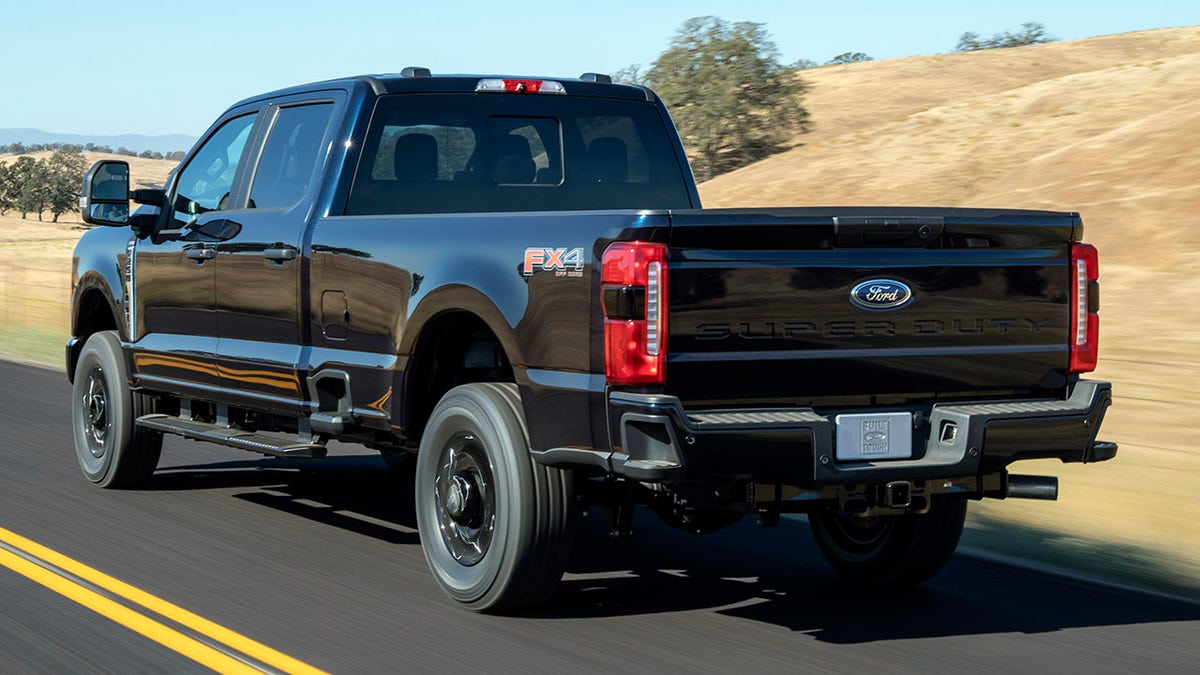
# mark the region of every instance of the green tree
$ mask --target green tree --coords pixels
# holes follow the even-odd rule
[[[37,170],[37,163],[31,156],[23,155],[18,157],[9,169],[9,183],[8,194],[15,209],[21,212],[22,219],[26,218],[28,212],[32,210],[25,195],[27,186],[34,181]]]
[[[36,213],[40,222],[42,219],[42,213],[46,208],[50,200],[50,192],[48,186],[48,171],[46,159],[34,160],[25,154],[19,158],[14,168],[20,167],[18,176],[20,188],[16,198],[16,208],[21,211],[23,220],[29,212]],[[24,163],[20,160],[29,160]]]
[[[1021,30],[1015,33],[1005,33],[1005,42],[1004,47],[1011,47],[1041,44],[1056,41],[1057,38],[1048,34],[1045,28],[1041,23],[1033,22],[1026,22],[1022,24]]]
[[[640,65],[634,64],[614,71],[611,76],[614,82],[641,85],[645,85],[645,74]]]
[[[0,215],[3,215],[15,205],[15,192],[12,186],[12,171],[7,163],[0,162]]]
[[[806,86],[793,72],[779,63],[777,49],[762,24],[747,22],[729,23],[715,16],[690,18],[677,31],[669,45],[646,72],[643,83],[655,89],[669,108],[700,179],[705,180],[781,151],[794,135],[809,130],[809,115],[800,102]]]
[[[82,179],[88,165],[86,160],[80,152],[72,150],[61,150],[56,152],[48,159],[46,169],[46,179],[49,196],[47,205],[53,216],[53,222],[57,222],[61,215],[77,208],[82,186]]]
[[[1047,43],[1057,41],[1058,38],[1048,34],[1043,24],[1036,22],[1024,22],[1018,32],[1010,32],[1006,31],[994,34],[989,38],[983,39],[975,32],[966,32],[962,34],[956,47],[956,51],[963,52],[991,49],[1009,48]]]
[[[874,61],[873,57],[861,52],[844,52],[833,57],[824,65],[841,65],[860,62]]]
[[[960,37],[955,49],[955,51],[962,52],[981,50],[986,48],[986,41],[982,39],[978,33],[968,31],[963,33]]]

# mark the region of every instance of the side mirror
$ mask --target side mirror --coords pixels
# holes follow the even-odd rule
[[[126,226],[129,222],[129,166],[127,162],[116,160],[102,160],[94,164],[84,176],[80,200],[81,216],[86,223],[109,226]]]

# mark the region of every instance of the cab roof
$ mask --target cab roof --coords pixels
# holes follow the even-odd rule
[[[499,75],[495,74],[433,74],[427,68],[407,67],[397,73],[359,75],[298,85],[250,97],[239,102],[236,106],[262,100],[331,89],[351,89],[366,85],[376,96],[400,93],[475,93],[481,81],[488,80],[535,82],[556,82],[562,85],[566,95],[608,98],[653,102],[658,98],[648,89],[641,86],[612,83],[610,76],[593,73],[585,73],[577,78]],[[545,93],[513,93],[508,95],[554,95]]]

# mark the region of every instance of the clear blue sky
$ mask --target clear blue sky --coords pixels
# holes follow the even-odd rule
[[[882,59],[952,51],[960,34],[968,30],[987,36],[1033,20],[1042,23],[1053,36],[1069,39],[1155,28],[1200,24],[1200,0],[972,2],[968,0],[820,0],[605,0],[601,2],[469,0],[410,2],[402,0],[294,0],[284,2],[161,0],[106,3],[65,0],[0,0],[5,31],[0,40],[0,128],[29,127],[60,133],[200,134],[227,105],[247,96],[288,85],[354,74],[396,72],[407,65],[424,65],[436,72],[493,73],[574,76],[586,71],[609,72],[633,64],[648,65],[664,50],[677,27],[689,17],[706,15],[765,24],[787,64],[802,58],[823,62],[840,53],[855,50]]]

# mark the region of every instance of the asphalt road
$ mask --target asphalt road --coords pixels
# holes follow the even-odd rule
[[[712,536],[691,536],[664,527],[650,514],[638,514],[632,540],[609,543],[598,516],[584,522],[562,591],[550,609],[520,617],[481,616],[452,606],[435,587],[420,551],[408,482],[369,452],[346,445],[318,464],[269,460],[231,449],[168,438],[159,470],[146,490],[106,492],[87,483],[77,466],[69,434],[68,383],[58,372],[0,361],[0,526],[318,668],[337,673],[430,672],[1092,672],[1200,672],[1200,607],[957,556],[939,577],[917,589],[890,593],[860,591],[840,584],[820,557],[805,526],[789,523],[761,530],[750,521]],[[0,673],[207,672],[203,666],[0,565]]]

